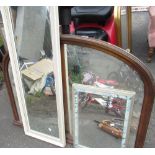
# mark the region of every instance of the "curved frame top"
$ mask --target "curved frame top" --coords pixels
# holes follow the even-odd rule
[[[131,54],[120,48],[109,43],[97,40],[90,38],[86,38],[70,35],[61,35],[61,46],[63,47],[64,44],[77,45],[94,49],[112,56],[122,61],[127,64],[137,72],[141,78],[144,84],[144,96],[139,123],[138,128],[137,134],[135,142],[135,147],[143,147],[146,135],[149,122],[153,105],[154,98],[155,92],[155,84],[154,79],[152,75],[145,65],[144,63],[143,63],[137,58]],[[62,69],[66,69],[64,67],[64,65]]]

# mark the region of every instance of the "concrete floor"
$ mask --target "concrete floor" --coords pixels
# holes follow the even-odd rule
[[[4,85],[4,87],[2,91],[0,91],[0,148],[47,148],[58,147],[30,137],[25,135],[23,129],[12,124],[12,118],[13,118],[11,109],[6,90]],[[147,40],[147,30],[148,18],[148,14],[149,13],[146,12],[142,13],[134,13],[133,16],[133,50],[134,54],[145,63],[146,61],[147,49],[148,49]],[[155,138],[154,140],[155,134],[155,105],[153,109],[153,110],[149,127],[148,133],[144,147],[155,147]],[[155,72],[154,68],[155,64],[155,57],[154,55],[152,62],[153,63],[147,64],[146,62],[146,64],[150,69],[153,75],[155,76]]]
[[[134,13],[133,17],[132,34],[133,40],[132,44],[133,46],[133,50],[132,50],[134,55],[138,57],[141,61],[145,63],[146,65],[150,70],[154,77],[155,79],[155,68],[154,70],[155,62],[155,55],[153,56],[151,64],[146,62],[148,46],[147,39],[147,32],[149,19],[149,15],[148,12],[136,12],[138,13]],[[152,111],[151,119],[150,122],[146,139],[145,143],[145,147],[150,147],[154,148],[155,146],[155,111],[155,104]]]
[[[5,86],[4,84],[2,91],[0,91],[0,148],[49,148],[58,147],[53,145],[52,145],[36,139],[30,137],[25,135],[24,132],[23,128],[15,126],[12,122],[12,118],[13,118],[11,109]]]

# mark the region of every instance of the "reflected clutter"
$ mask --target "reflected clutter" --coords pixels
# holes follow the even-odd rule
[[[22,7],[12,8],[12,11],[16,11],[16,14],[14,26],[15,41],[19,64],[19,69],[21,73],[22,80],[25,96],[26,106],[28,114],[29,124],[30,128],[33,130],[50,136],[59,137],[58,121],[57,114],[55,83],[54,68],[53,61],[53,57],[52,50],[50,29],[49,16],[48,7],[39,7]]]
[[[94,88],[105,89],[113,91],[113,90],[117,89],[118,91],[114,96],[104,95],[97,95],[95,91],[91,93],[89,92],[80,92],[78,98],[77,121],[75,119],[75,124],[73,123],[72,127],[73,133],[77,131],[78,135],[74,137],[74,141],[76,146],[85,147],[124,147],[134,147],[134,144],[138,127],[138,123],[140,115],[141,108],[143,100],[143,83],[138,74],[132,69],[130,67],[119,60],[111,56],[104,53],[99,52],[95,50],[79,46],[67,45],[68,67],[69,90],[70,98],[70,102],[75,99],[75,94],[71,95],[73,87],[72,86],[77,83],[82,85],[79,91],[82,90],[82,86],[90,86]],[[119,91],[126,91],[137,93],[134,98],[133,110],[126,108],[127,103],[127,99],[119,96]],[[125,140],[122,136],[126,129],[125,128],[124,123],[129,121],[130,128],[126,136],[127,142],[122,142]],[[131,118],[125,118],[129,110],[132,110]],[[72,109],[74,109],[75,103],[70,105],[70,112],[72,115]],[[73,110],[73,119],[75,114],[75,110]],[[129,106],[133,107],[130,103]],[[123,120],[128,119],[125,121]],[[96,121],[97,123],[93,122]]]

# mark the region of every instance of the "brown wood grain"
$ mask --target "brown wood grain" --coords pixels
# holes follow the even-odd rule
[[[10,60],[8,52],[7,51],[3,59],[2,64],[2,70],[4,75],[4,79],[6,86],[10,102],[13,114],[13,123],[18,126],[22,126],[22,124],[19,117],[17,109],[15,100],[12,88],[10,79],[9,74],[9,73],[8,69]]]

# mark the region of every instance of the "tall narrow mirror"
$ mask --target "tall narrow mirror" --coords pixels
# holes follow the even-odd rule
[[[17,7],[2,7],[3,19],[5,24],[5,30],[7,35],[10,33],[13,34],[13,41],[12,38],[7,36],[7,42],[11,40],[14,47],[9,47],[9,52],[11,59],[11,64],[13,67],[16,88],[18,92],[17,95],[25,131],[26,134],[51,143],[61,146],[65,146],[65,136],[63,108],[63,104],[62,93],[61,77],[60,58],[58,54],[60,52],[59,47],[58,9],[57,7],[33,6],[28,6],[24,7],[21,6]],[[51,20],[49,19],[57,17],[56,20]],[[12,31],[10,26],[11,26],[9,22],[12,22]],[[7,16],[7,20],[3,16]]]
[[[122,6],[121,9],[121,31],[122,43],[122,47],[123,49],[127,49],[128,47],[128,22],[127,11],[127,7],[126,6]]]

